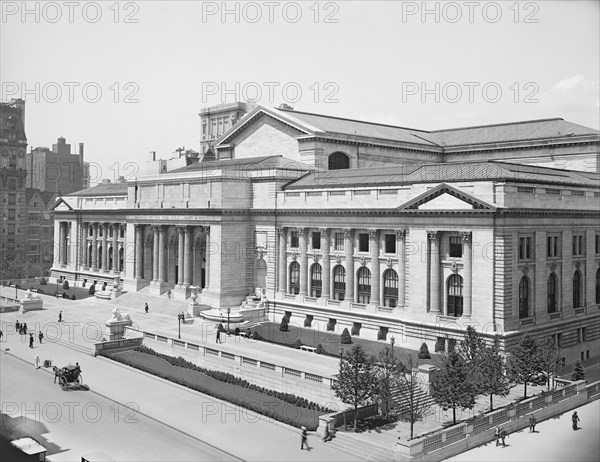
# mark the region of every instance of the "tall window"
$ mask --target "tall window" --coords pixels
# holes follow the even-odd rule
[[[298,231],[291,231],[290,234],[290,247],[293,248],[298,248],[299,246],[299,238]]]
[[[369,269],[365,267],[361,267],[358,272],[358,297],[357,302],[359,303],[366,304],[370,303],[371,285],[371,273]]]
[[[340,232],[336,232],[334,235],[335,242],[334,243],[334,249],[337,251],[343,251],[344,249],[344,233]]]
[[[582,276],[580,271],[576,270],[573,276],[573,307],[578,308],[582,306]]]
[[[299,293],[300,270],[300,263],[293,261],[290,266],[290,293],[296,295]]]
[[[391,307],[396,307],[398,302],[398,276],[395,270],[389,269],[384,272],[384,282],[383,301],[384,306]]]
[[[334,300],[344,301],[345,297],[345,292],[346,288],[345,279],[345,270],[342,265],[338,265],[333,269],[334,283]]]
[[[532,237],[526,236],[528,237],[519,237],[519,260],[527,260],[532,258]]]
[[[463,251],[462,240],[461,236],[450,236],[449,239],[449,256],[455,258],[461,258],[462,256]]]
[[[312,264],[311,273],[311,297],[321,297],[322,287],[322,266],[318,263]]]
[[[529,314],[529,279],[525,276],[523,276],[520,282],[519,287],[519,318],[522,319],[527,318]]]
[[[312,248],[315,249],[320,249],[321,247],[321,233],[319,232],[312,232],[311,236],[311,240]]]
[[[595,300],[596,304],[600,304],[600,269],[598,269],[596,273],[596,293]]]
[[[359,233],[359,252],[368,252],[369,250],[369,234],[367,233]]]
[[[463,297],[462,293],[463,283],[463,279],[460,275],[454,274],[448,278],[447,287],[447,315],[450,316],[458,317],[462,316],[463,308]]]
[[[350,168],[350,162],[348,156],[340,152],[332,153],[328,158],[328,170],[346,169]]]
[[[557,279],[555,274],[551,273],[548,279],[547,288],[547,307],[548,313],[553,313],[557,311]]]
[[[396,236],[393,234],[385,234],[385,253],[390,254],[395,254],[396,252]]]
[[[554,258],[559,256],[558,249],[558,242],[559,236],[554,235],[552,236],[548,236],[547,239],[547,257],[550,258]]]
[[[573,256],[580,256],[584,255],[584,242],[583,235],[579,234],[577,235],[573,235],[572,242],[572,252]]]

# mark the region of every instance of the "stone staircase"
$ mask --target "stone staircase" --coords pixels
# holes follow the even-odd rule
[[[353,456],[358,457],[366,461],[393,461],[395,439],[386,440],[382,442],[382,445],[376,445],[368,441],[369,435],[353,434],[337,431],[333,439],[325,443],[320,442],[315,444],[325,444],[330,445],[341,451]]]
[[[247,296],[240,306],[239,311],[245,321],[259,322],[265,320],[265,307],[263,302],[260,297],[255,296],[257,295],[252,294],[252,295]]]

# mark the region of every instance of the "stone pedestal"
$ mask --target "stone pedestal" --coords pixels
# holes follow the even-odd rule
[[[122,282],[123,290],[126,292],[136,292],[140,290],[147,285],[148,285],[146,280],[142,279],[124,279]]]
[[[149,286],[149,294],[153,296],[159,296],[166,292],[168,289],[168,285],[164,282],[152,281]]]
[[[111,299],[114,299],[122,295],[124,292],[118,288],[113,288],[113,289],[110,294]]]
[[[125,331],[126,327],[130,326],[134,323],[130,320],[123,320],[121,321],[107,321],[105,324],[107,328],[107,337],[109,341],[118,340],[124,338]]]
[[[197,294],[193,293],[191,295],[191,299],[188,305],[187,316],[190,317],[198,317],[201,311],[211,310],[209,305],[201,304],[197,303]]]
[[[172,292],[173,296],[174,299],[179,300],[185,300],[190,297],[191,291],[190,287],[188,286],[182,286],[176,285],[178,286],[175,286]]]
[[[34,310],[42,310],[43,308],[43,300],[41,299],[37,300],[37,299],[30,300],[26,300],[24,299],[20,301],[20,312],[23,313]]]

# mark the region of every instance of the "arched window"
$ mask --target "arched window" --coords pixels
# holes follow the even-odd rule
[[[298,262],[293,261],[290,266],[289,276],[290,288],[290,293],[296,295],[299,293],[300,270],[300,266]]]
[[[600,269],[598,269],[596,273],[596,293],[595,300],[596,304],[600,304]]]
[[[321,297],[322,287],[322,266],[318,263],[314,263],[311,268],[311,297]]]
[[[384,272],[384,285],[383,298],[384,306],[389,307],[396,307],[398,302],[398,276],[395,270],[389,269]]]
[[[366,304],[370,303],[371,285],[371,272],[367,267],[363,267],[359,269],[357,276],[358,282],[358,296],[357,303]]]
[[[548,313],[553,313],[557,311],[557,279],[555,274],[551,273],[548,279],[547,288],[547,309]]]
[[[345,298],[345,290],[346,286],[345,281],[345,268],[341,265],[337,265],[333,271],[334,280],[333,295],[335,300],[343,301]]]
[[[92,266],[92,260],[93,246],[89,245],[88,248],[88,258],[85,266],[90,267]]]
[[[108,248],[108,268],[111,269],[112,269],[113,265],[113,254],[114,254],[112,245],[111,247],[110,245]]]
[[[101,244],[98,248],[97,255],[97,266],[98,268],[102,268],[102,263],[103,248]]]
[[[578,308],[582,306],[582,276],[580,271],[576,270],[573,276],[573,308]]]
[[[529,294],[530,290],[529,280],[527,276],[523,276],[520,282],[519,287],[519,318],[522,319],[529,317]]]
[[[328,157],[328,170],[346,169],[350,169],[350,161],[348,156],[341,152],[337,152],[332,154]]]
[[[458,317],[462,316],[463,308],[463,297],[462,293],[463,283],[463,279],[460,275],[454,274],[448,278],[447,285],[447,315],[450,316]]]

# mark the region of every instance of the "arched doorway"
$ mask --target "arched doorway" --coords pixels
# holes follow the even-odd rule
[[[447,315],[450,316],[458,317],[462,316],[463,310],[463,279],[460,275],[454,274],[448,278],[447,285]]]

